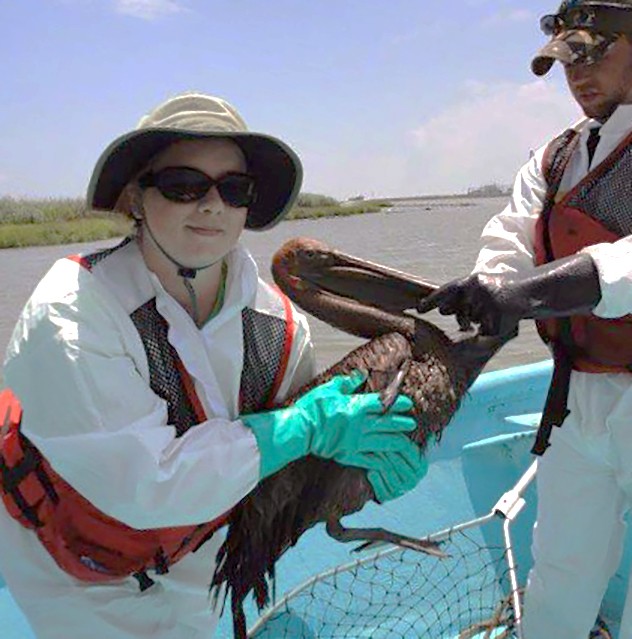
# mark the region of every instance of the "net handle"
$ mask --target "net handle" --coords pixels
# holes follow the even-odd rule
[[[537,460],[535,460],[514,486],[508,491],[504,493],[495,505],[491,511],[496,515],[510,521],[514,520],[520,512],[526,503],[522,495],[526,490],[535,477],[537,470]]]
[[[528,469],[523,475],[513,489],[521,496],[530,484],[536,476],[538,462],[539,461],[535,460]]]

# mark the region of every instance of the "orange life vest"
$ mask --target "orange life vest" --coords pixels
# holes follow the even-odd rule
[[[133,575],[139,579],[141,587],[151,585],[146,571],[153,570],[160,574],[167,572],[169,566],[197,548],[227,521],[228,513],[212,521],[199,525],[143,530],[137,530],[107,515],[94,506],[61,477],[28,439],[20,431],[21,405],[10,389],[0,392],[0,415],[5,414],[0,457],[0,472],[2,484],[2,499],[8,513],[24,526],[35,531],[40,541],[61,568],[77,579],[90,582],[101,582]]]
[[[86,499],[61,477],[20,429],[22,410],[19,400],[9,388],[0,393],[0,494],[7,512],[25,527],[34,531],[42,544],[61,568],[77,579],[88,582],[104,582],[131,576],[136,577],[142,591],[154,584],[147,572],[166,573],[171,565],[198,548],[226,523],[230,513],[226,513],[214,520],[202,524],[143,530],[135,529],[105,514]],[[269,340],[274,345],[264,344],[268,360],[260,360],[261,352],[254,352],[253,360],[258,361],[278,362],[273,377],[267,381],[264,395],[258,379],[263,375],[261,369],[252,371],[255,381],[248,385],[242,376],[241,390],[245,388],[247,397],[242,397],[242,412],[270,407],[285,373],[293,338],[293,322],[289,300],[280,293],[285,309],[285,329],[277,330],[277,338]],[[166,347],[179,377],[179,387],[171,390],[175,400],[166,395],[170,415],[184,415],[184,425],[175,423],[179,435],[207,419],[194,387],[193,382],[173,348],[167,342]],[[250,310],[248,330],[251,334],[256,323],[251,318],[254,311]],[[91,268],[87,258],[73,258],[86,268]],[[160,393],[157,383],[152,374],[152,388]],[[147,303],[143,308],[150,313],[156,308]],[[171,404],[179,402],[175,409]]]
[[[537,222],[535,248],[537,266],[574,254],[585,247],[600,243],[613,243],[632,232],[632,202],[630,188],[632,176],[632,135],[629,135],[608,158],[592,171],[570,191],[559,198],[549,207],[545,207]],[[570,317],[570,343],[565,346],[575,370],[592,373],[619,372],[632,373],[632,314],[616,319],[605,319],[590,315]],[[546,343],[560,339],[563,319],[551,319],[537,322],[539,333]],[[564,158],[555,167],[560,178],[573,153],[566,153],[574,138],[568,136],[563,140],[559,139],[552,143],[555,155]],[[555,156],[548,165],[555,165]]]

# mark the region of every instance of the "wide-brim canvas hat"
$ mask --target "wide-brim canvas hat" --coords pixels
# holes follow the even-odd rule
[[[248,131],[246,124],[235,108],[223,99],[199,93],[186,93],[171,98],[143,117],[135,129],[118,137],[103,152],[97,162],[88,186],[87,203],[91,209],[113,211],[124,188],[147,164],[151,158],[173,143],[182,140],[225,138],[231,139],[240,147],[246,159],[248,173],[255,176],[257,185],[257,198],[248,210],[245,227],[252,230],[263,230],[274,226],[288,213],[299,193],[303,174],[301,162],[297,155],[287,144],[270,135]]]

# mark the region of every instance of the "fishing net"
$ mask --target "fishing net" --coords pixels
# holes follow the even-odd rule
[[[479,527],[448,532],[441,549],[448,554],[448,558],[437,558],[412,551],[392,548],[318,575],[288,595],[264,616],[250,632],[251,639],[343,639],[369,637],[373,639],[418,638],[447,639],[473,639],[513,637],[514,618],[506,548],[485,546]]]
[[[525,504],[522,495],[535,475],[537,463],[533,463],[516,485],[502,496],[488,515],[462,523],[427,538],[441,543],[441,550],[448,556],[441,558],[393,546],[316,576],[289,593],[262,616],[248,634],[251,639],[484,639],[521,638],[521,594],[518,586],[516,562],[511,540],[511,525]],[[487,530],[488,525],[502,529]],[[496,546],[490,539],[500,539]]]
[[[538,462],[534,462],[512,489],[504,493],[488,515],[468,521],[431,535],[427,539],[439,542],[447,557],[439,558],[410,550],[391,547],[320,574],[294,589],[264,614],[247,635],[252,639],[522,639],[521,621],[522,591],[518,586],[517,568],[511,536],[511,526],[525,504],[522,495],[535,476]],[[613,639],[605,621],[599,617],[588,639]],[[499,544],[490,543],[497,538]]]

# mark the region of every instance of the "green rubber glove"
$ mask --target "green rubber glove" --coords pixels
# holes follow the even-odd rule
[[[406,451],[393,454],[387,453],[377,453],[376,456],[380,457],[380,466],[368,471],[367,476],[372,486],[377,502],[382,503],[399,497],[413,489],[426,474],[428,469],[426,458],[419,447],[407,438],[412,446]]]
[[[410,399],[401,394],[385,414],[378,393],[352,394],[365,381],[366,376],[359,372],[349,376],[339,376],[311,390],[289,407],[267,412],[241,416],[243,423],[253,431],[260,451],[261,459],[260,475],[262,479],[278,471],[289,463],[309,454],[333,460],[342,464],[366,469],[377,499],[381,502],[398,497],[415,486],[428,469],[420,448],[405,434],[415,430],[416,424],[410,413],[413,405]]]

